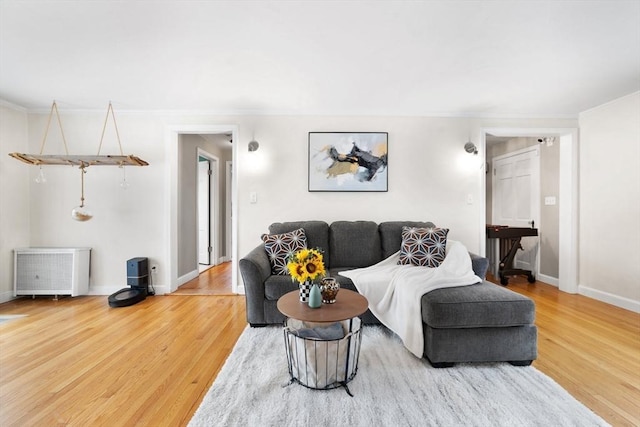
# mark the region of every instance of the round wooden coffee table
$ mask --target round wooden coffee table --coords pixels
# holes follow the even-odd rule
[[[322,304],[320,308],[314,309],[299,301],[299,291],[293,291],[282,296],[277,303],[278,310],[288,318],[285,322],[284,335],[290,378],[289,384],[296,382],[311,389],[329,389],[342,386],[350,396],[353,396],[347,385],[356,375],[361,341],[361,322],[358,317],[368,310],[368,300],[358,293],[341,288],[334,304]],[[302,322],[307,322],[311,325],[324,324],[330,325],[339,321],[347,331],[344,337],[337,339],[323,339],[302,335],[301,330],[291,326],[290,318]],[[312,328],[302,328],[311,333]]]
[[[299,291],[294,291],[290,292],[281,297],[277,302],[277,307],[280,312],[289,318],[310,322],[335,322],[354,318],[363,314],[368,308],[368,302],[366,298],[358,293],[345,289],[340,289],[335,303],[331,304],[322,304],[320,308],[312,309],[305,303],[299,302]]]

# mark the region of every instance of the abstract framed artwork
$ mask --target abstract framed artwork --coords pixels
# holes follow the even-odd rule
[[[388,192],[388,132],[309,132],[309,166],[308,191],[313,192]]]

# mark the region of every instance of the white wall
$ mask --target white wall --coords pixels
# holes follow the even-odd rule
[[[579,274],[580,292],[640,312],[640,91],[580,114],[580,179]]]
[[[255,136],[261,145],[255,160],[256,167],[243,167],[239,172],[239,185],[244,191],[239,200],[241,211],[241,255],[260,243],[259,237],[271,222],[304,219],[321,219],[326,221],[368,219],[375,221],[408,219],[433,221],[436,225],[450,228],[450,237],[463,242],[470,250],[478,252],[480,248],[480,239],[484,239],[484,202],[481,196],[484,177],[483,161],[484,153],[474,156],[465,152],[463,146],[471,134],[473,141],[479,141],[482,127],[540,127],[551,126],[566,127],[577,126],[574,120],[475,120],[452,118],[364,117],[261,117],[254,120]],[[355,130],[384,131],[389,132],[389,191],[385,193],[307,193],[308,131],[351,131]],[[258,193],[258,204],[250,204],[247,194],[250,190]],[[474,204],[466,204],[469,194]],[[245,149],[242,143],[239,151],[244,154]]]
[[[472,251],[479,252],[484,234],[484,218],[482,152],[475,157],[462,149],[470,134],[473,141],[479,141],[481,128],[492,127],[525,128],[577,127],[576,120],[479,119],[400,117],[262,116],[237,116],[185,115],[153,113],[120,113],[115,110],[124,151],[148,161],[151,166],[127,168],[127,175],[131,187],[125,191],[120,188],[121,171],[114,167],[89,167],[86,176],[86,204],[95,216],[90,222],[78,223],[70,218],[70,210],[80,202],[80,171],[75,167],[47,167],[47,185],[34,186],[30,199],[30,245],[57,246],[88,246],[93,248],[92,259],[91,294],[108,294],[124,286],[126,277],[125,260],[145,255],[159,270],[155,280],[160,292],[168,290],[172,279],[169,275],[170,192],[169,163],[177,163],[177,158],[166,158],[169,129],[176,126],[207,125],[229,125],[238,127],[236,170],[237,188],[238,252],[241,257],[261,242],[259,236],[275,221],[318,219],[327,221],[367,219],[375,221],[396,220],[430,220],[441,226],[450,228],[450,238],[462,241]],[[383,131],[389,133],[389,191],[385,193],[311,193],[307,191],[308,131]],[[104,117],[104,112],[60,112],[70,152],[96,154]],[[29,113],[29,152],[38,152],[48,114]],[[112,131],[108,131],[101,154],[115,154],[118,150]],[[63,149],[58,134],[52,132],[45,153],[59,153]],[[250,154],[245,147],[254,136],[260,143],[260,150]],[[37,168],[18,164],[20,172],[27,168],[34,178]],[[249,192],[257,192],[258,204],[249,203]],[[468,196],[474,201],[467,204]]]
[[[71,220],[69,211],[80,202],[80,171],[73,167],[46,167],[47,184],[34,184],[38,169],[7,157],[8,151],[39,152],[48,113],[29,113],[2,103],[0,115],[0,299],[10,295],[12,287],[12,249],[23,246],[92,246],[91,293],[106,295],[126,285],[125,260],[144,255],[159,267],[155,285],[168,290],[169,247],[169,192],[168,164],[178,160],[166,157],[167,129],[178,125],[229,125],[238,127],[236,170],[238,201],[238,254],[242,256],[259,243],[270,222],[305,219],[338,220],[369,219],[375,221],[399,219],[429,220],[451,229],[451,237],[463,241],[471,251],[479,251],[485,221],[481,193],[484,176],[479,164],[470,164],[485,155],[471,156],[461,148],[468,138],[479,142],[482,128],[577,128],[577,120],[475,119],[400,117],[263,116],[216,116],[201,114],[115,113],[125,154],[134,154],[150,162],[150,167],[128,167],[129,190],[120,189],[121,171],[114,167],[90,167],[86,176],[85,202],[95,217],[84,224]],[[638,310],[640,266],[640,143],[640,94],[636,93],[580,114],[580,293]],[[308,131],[384,131],[389,133],[389,191],[385,193],[307,193]],[[96,154],[105,112],[60,112],[70,152]],[[58,128],[53,122],[44,154],[61,153],[63,148]],[[119,153],[113,131],[109,125],[102,154]],[[247,142],[254,137],[260,142],[260,149],[251,155],[246,151]],[[258,204],[249,204],[249,192],[258,194]],[[475,203],[466,204],[469,194]]]
[[[196,276],[198,271],[198,249],[197,245],[198,239],[197,198],[197,183],[198,179],[197,168],[197,153],[198,147],[204,145],[205,141],[199,135],[181,135],[178,156],[178,189],[178,245],[180,249],[178,253],[178,277],[185,277]]]
[[[8,104],[0,103],[0,302],[9,301],[13,296],[13,249],[21,247],[28,247],[30,231],[29,226],[29,218],[30,204],[29,189],[30,183],[29,166],[11,158],[7,154],[11,152],[27,153],[27,114],[25,110]]]
[[[477,156],[470,156],[462,148],[468,136],[467,120],[440,118],[354,117],[260,117],[254,121],[256,139],[260,142],[260,149],[251,155],[253,166],[239,161],[239,187],[246,190],[239,199],[241,232],[240,253],[245,253],[260,243],[259,234],[266,232],[269,224],[275,221],[317,219],[327,221],[368,219],[376,222],[395,219],[428,220],[450,229],[450,238],[463,241],[473,250],[478,250],[478,215],[480,203],[478,182],[481,176],[480,164]],[[388,132],[388,193],[308,193],[308,131],[357,131],[361,130]],[[258,204],[250,204],[246,192],[257,192]],[[468,193],[475,197],[474,205],[467,205],[466,200]],[[247,158],[245,144],[240,143],[240,152]],[[478,164],[466,164],[475,159]]]
[[[70,218],[71,209],[80,204],[81,186],[80,170],[76,167],[50,166],[44,168],[48,180],[46,184],[31,185],[31,246],[79,246],[92,248],[91,261],[90,293],[106,295],[126,286],[126,260],[135,257],[149,257],[151,264],[163,265],[165,256],[164,243],[165,237],[164,173],[163,122],[150,115],[120,115],[115,111],[124,154],[134,154],[149,162],[149,167],[127,167],[126,174],[130,187],[126,190],[121,189],[122,170],[112,166],[99,166],[89,167],[85,176],[85,205],[95,216],[88,222],[76,222]],[[61,111],[61,119],[70,153],[97,154],[105,112],[67,113]],[[29,114],[29,152],[38,152],[46,124],[47,114]],[[52,123],[44,154],[62,153],[64,149],[57,126]],[[109,122],[101,154],[120,154],[113,125]],[[37,168],[26,166],[34,177]]]

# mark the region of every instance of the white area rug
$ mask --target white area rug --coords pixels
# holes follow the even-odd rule
[[[434,369],[423,359],[418,359],[405,349],[400,340],[382,327],[364,326],[358,373],[348,386],[355,397],[349,397],[343,388],[328,390],[311,390],[296,383],[286,386],[289,380],[282,327],[246,328],[191,421],[190,426],[446,426],[604,426],[609,425],[575,399],[551,379],[532,367],[514,367],[506,363],[457,365],[447,369]]]
[[[26,317],[26,315],[13,315],[9,314],[7,315],[0,315],[0,324],[13,320],[20,319],[18,318]]]

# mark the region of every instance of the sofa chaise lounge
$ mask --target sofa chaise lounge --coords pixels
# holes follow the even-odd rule
[[[484,281],[488,266],[488,259],[470,253],[473,271],[483,281],[473,285],[433,290],[424,295],[421,300],[424,341],[424,355],[434,367],[444,367],[463,362],[508,362],[514,365],[529,365],[537,356],[537,329],[534,324],[535,308],[532,300],[503,287]],[[371,266],[397,252],[402,245],[402,226],[426,228],[435,227],[431,222],[398,221],[377,223],[369,221],[338,221],[331,224],[321,221],[273,223],[269,228],[270,235],[288,233],[301,228],[305,231],[308,248],[317,247],[323,250],[327,274],[337,279],[341,287],[358,292],[351,280],[338,274],[342,271]],[[270,260],[263,243],[257,246],[238,262],[245,288],[247,320],[252,327],[283,323],[286,318],[276,309],[277,300],[286,293],[297,289],[297,285],[289,275],[273,274]],[[378,324],[381,322],[368,310],[361,318],[365,324]]]

